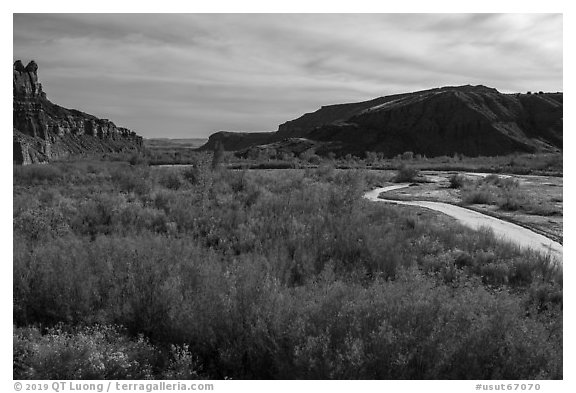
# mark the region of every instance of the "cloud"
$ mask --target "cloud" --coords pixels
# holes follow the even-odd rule
[[[108,118],[145,136],[202,137],[218,130],[275,130],[279,124],[328,104],[365,100],[384,95],[448,85],[484,84],[506,92],[533,90],[562,91],[562,16],[551,14],[149,14],[14,14],[14,59],[37,60],[45,90],[54,102]]]

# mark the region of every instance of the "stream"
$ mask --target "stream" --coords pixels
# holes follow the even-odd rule
[[[406,201],[386,199],[380,199],[379,196],[382,193],[407,187],[410,184],[398,184],[385,187],[376,188],[364,194],[364,198],[374,202],[379,202],[392,203],[402,205],[417,206],[437,211],[445,214],[454,218],[462,224],[475,230],[485,227],[490,228],[496,237],[516,244],[523,248],[528,248],[551,256],[553,260],[562,265],[563,248],[561,244],[521,226],[465,208],[450,204],[441,202],[425,201]]]

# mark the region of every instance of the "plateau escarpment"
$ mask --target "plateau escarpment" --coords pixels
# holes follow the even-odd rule
[[[265,144],[295,138],[304,138],[319,142],[328,142],[337,147],[333,151],[338,154],[348,154],[363,155],[366,151],[381,152],[390,157],[408,151],[429,156],[453,155],[457,153],[472,156],[495,156],[518,152],[561,151],[563,143],[563,93],[504,94],[493,88],[467,85],[454,87],[446,87],[383,97],[363,102],[325,106],[316,111],[279,125],[277,132],[268,134]],[[235,145],[245,149],[250,140],[244,139],[231,146],[223,145],[229,150],[236,150]],[[210,139],[219,139],[216,134]]]
[[[13,65],[13,161],[18,164],[26,164],[42,162],[60,158],[79,155],[128,151],[138,151],[142,149],[142,138],[134,132],[122,127],[118,127],[108,119],[100,119],[92,115],[71,109],[67,109],[50,102],[47,98],[38,79],[38,65],[32,60],[25,68],[22,61],[18,60]]]

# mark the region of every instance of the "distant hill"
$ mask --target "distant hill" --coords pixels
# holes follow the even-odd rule
[[[239,150],[258,145],[274,143],[293,138],[303,138],[319,142],[329,142],[336,154],[349,154],[362,155],[367,151],[382,152],[387,156],[392,156],[408,151],[429,156],[451,155],[459,153],[471,156],[483,155],[488,156],[502,155],[517,152],[558,151],[563,147],[563,93],[504,94],[490,87],[465,85],[466,86],[446,87],[382,97],[363,102],[325,106],[316,111],[281,124],[276,132],[252,134],[248,133],[239,134],[224,132],[213,134],[204,148],[208,148],[217,141],[222,142],[226,150]]]
[[[21,61],[17,60],[13,67],[13,162],[17,164],[28,164],[48,161],[52,159],[78,155],[110,152],[133,151],[138,151],[142,149],[142,138],[128,128],[118,127],[108,119],[100,119],[92,115],[72,109],[64,108],[53,103],[48,100],[38,79],[38,65],[32,60],[25,68]]]
[[[173,147],[188,149],[196,149],[206,144],[208,138],[145,138],[143,142],[145,148],[166,149],[175,148]]]
[[[235,132],[221,131],[210,135],[207,143],[200,148],[200,150],[211,150],[215,149],[217,141],[223,144],[225,150],[234,151],[240,150],[254,146],[268,143],[273,141],[275,133],[271,132],[255,132],[251,133],[245,132]]]

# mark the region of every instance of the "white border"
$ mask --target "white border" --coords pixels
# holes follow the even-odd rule
[[[1,211],[2,248],[6,254],[2,279],[3,296],[1,301],[3,320],[1,327],[2,347],[1,368],[4,391],[13,391],[11,351],[12,343],[12,226],[12,179],[10,158],[12,154],[9,141],[9,122],[11,118],[9,102],[8,67],[12,66],[12,35],[12,13],[41,12],[188,12],[248,13],[253,12],[387,12],[416,12],[421,13],[450,12],[475,12],[564,13],[564,84],[566,115],[564,122],[566,154],[564,163],[566,176],[564,180],[565,194],[564,213],[565,217],[564,244],[565,253],[564,260],[566,286],[564,293],[565,316],[564,341],[564,381],[540,381],[542,392],[576,392],[576,378],[572,370],[576,370],[572,356],[574,352],[574,291],[570,284],[574,278],[571,258],[575,254],[572,246],[574,209],[569,198],[574,195],[574,177],[575,162],[571,153],[574,146],[574,122],[571,110],[574,106],[572,91],[574,86],[572,74],[576,68],[574,62],[572,37],[576,36],[574,26],[576,21],[568,6],[569,2],[555,0],[506,2],[499,0],[485,0],[481,2],[461,2],[440,0],[432,1],[404,1],[393,4],[363,0],[347,1],[329,1],[295,0],[281,4],[256,0],[199,2],[191,3],[167,0],[147,4],[125,1],[100,0],[95,3],[87,4],[76,1],[53,1],[25,0],[4,5],[8,10],[2,13],[2,50],[4,77],[0,79],[2,96],[2,142],[0,148],[4,163],[1,167],[3,189]],[[285,392],[297,390],[316,391],[327,389],[334,391],[365,390],[461,392],[474,391],[474,383],[470,381],[289,381],[280,382],[267,381],[214,381],[217,392],[232,391],[268,392],[272,389],[278,392]],[[506,384],[513,381],[500,381]]]

